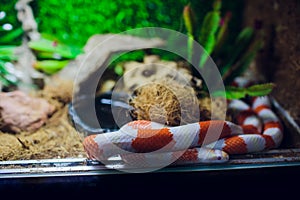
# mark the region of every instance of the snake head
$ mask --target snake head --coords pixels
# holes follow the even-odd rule
[[[229,159],[229,155],[225,152],[221,150],[215,149],[209,149],[201,148],[199,151],[199,156],[201,159],[202,160],[201,163],[224,163],[228,161]]]

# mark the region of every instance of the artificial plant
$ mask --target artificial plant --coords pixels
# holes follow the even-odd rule
[[[72,45],[68,45],[59,41],[57,38],[48,34],[41,34],[40,40],[36,40],[28,42],[28,45],[30,49],[34,52],[37,58],[37,59],[33,65],[33,67],[37,70],[41,71],[49,75],[55,74],[56,73],[66,66],[70,61],[76,58],[79,54],[83,52],[82,48],[77,46]]]
[[[257,35],[256,31],[251,27],[244,27],[235,40],[234,44],[226,44],[226,40],[228,36],[228,25],[231,19],[231,14],[229,11],[222,17],[220,11],[222,4],[222,0],[215,0],[212,6],[212,10],[206,14],[200,27],[196,26],[195,17],[196,19],[195,13],[190,4],[186,5],[183,10],[183,17],[185,26],[187,31],[188,39],[187,47],[188,49],[188,57],[189,61],[193,60],[195,56],[200,58],[197,60],[199,69],[203,69],[207,60],[208,56],[211,56],[213,60],[218,62],[218,67],[225,85],[226,93],[217,92],[213,95],[220,96],[225,96],[229,99],[242,98],[248,95],[251,96],[261,96],[269,94],[275,85],[271,83],[254,85],[248,88],[242,88],[231,86],[232,83],[235,78],[242,75],[246,70],[255,57],[257,53],[262,46],[262,40]],[[195,55],[193,44],[194,41],[198,42],[203,47],[206,52],[201,55]]]

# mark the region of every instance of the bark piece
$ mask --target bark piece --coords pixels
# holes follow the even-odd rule
[[[165,45],[164,41],[159,38],[143,38],[129,35],[107,34],[100,35],[96,34],[90,38],[84,48],[85,54],[79,55],[76,60],[79,67],[75,82],[74,88],[76,93],[80,92],[82,94],[90,94],[94,92],[97,82],[106,68],[108,63],[107,63],[109,59],[113,54],[118,53],[131,51],[139,49],[143,49],[152,48]],[[94,87],[90,85],[94,83]]]

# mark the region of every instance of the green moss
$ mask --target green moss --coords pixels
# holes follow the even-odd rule
[[[186,33],[186,31],[183,25],[182,14],[184,6],[190,2],[196,13],[198,26],[200,26],[206,13],[210,10],[212,5],[210,0],[157,0],[151,0],[147,1],[139,0],[116,0],[112,1],[108,0],[91,0],[87,1],[83,0],[68,0],[64,1],[56,0],[48,0],[46,1],[34,1],[30,2],[39,26],[39,31],[54,35],[64,42],[79,46],[83,46],[88,38],[95,33],[119,33],[134,28],[152,26],[168,28]],[[222,17],[225,11],[232,11],[233,15],[229,28],[232,33],[231,38],[235,38],[241,27],[242,1],[236,0],[222,0]],[[15,27],[20,27],[20,23],[16,16],[17,12],[14,7],[17,0],[1,0],[1,11],[5,11],[7,15],[5,21],[9,22]],[[0,24],[3,24],[4,20],[0,20]]]
[[[67,0],[62,3],[60,0],[52,0],[50,1],[39,1],[33,4],[35,15],[38,21],[40,32],[43,32],[55,35],[64,42],[71,43],[82,47],[90,36],[97,33],[119,33],[129,29],[150,26],[162,27],[176,30],[180,30],[183,5],[188,1],[184,0],[179,0],[175,2],[170,0],[162,1],[158,0],[144,1],[133,0],[129,1],[125,0],[116,0],[112,1],[108,0],[97,1],[93,0],[88,1],[82,0]]]

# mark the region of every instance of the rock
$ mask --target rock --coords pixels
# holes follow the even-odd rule
[[[52,115],[56,108],[50,104],[44,99],[40,98],[31,97],[25,93],[21,91],[12,91],[14,92],[0,93],[0,130],[3,131],[15,133],[22,131],[28,131],[32,132],[40,128],[47,120],[50,115]]]
[[[162,80],[171,80],[175,81],[180,84],[184,85],[188,85],[201,88],[202,83],[200,79],[193,77],[190,70],[186,68],[183,64],[173,61],[160,60],[160,57],[156,55],[152,55],[144,57],[144,62],[139,62],[133,61],[125,62],[123,65],[124,70],[123,81],[121,90],[126,92],[131,93],[137,88],[148,83],[160,82]],[[194,84],[196,81],[196,85]]]

